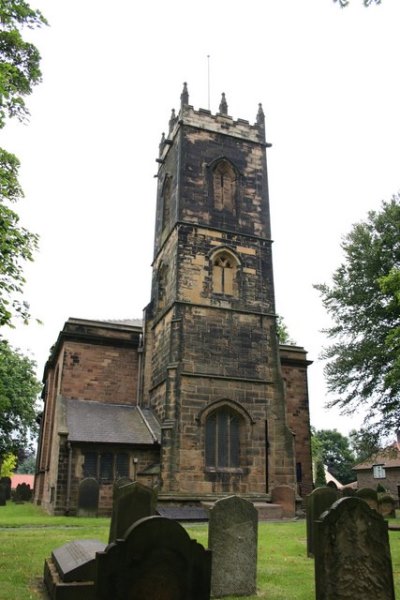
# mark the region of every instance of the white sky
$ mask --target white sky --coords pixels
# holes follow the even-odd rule
[[[32,6],[41,9],[52,26],[29,34],[42,53],[43,82],[28,101],[32,116],[27,126],[10,122],[2,132],[2,145],[22,160],[21,179],[27,197],[16,206],[24,225],[41,236],[40,249],[33,264],[28,266],[25,294],[33,314],[45,323],[2,332],[11,342],[36,358],[40,377],[49,351],[67,318],[119,319],[142,316],[142,309],[149,302],[156,193],[156,160],[161,133],[167,129],[172,107],[178,109],[183,80],[188,82],[191,103],[196,108],[208,108],[207,58],[210,54],[210,110],[217,113],[221,92],[226,92],[230,116],[255,121],[259,101],[264,105],[268,141],[274,146],[267,152],[273,239],[276,305],[296,343],[305,347],[314,363],[309,369],[311,423],[318,428],[336,428],[345,434],[360,422],[323,409],[327,396],[319,355],[326,340],[320,330],[329,322],[313,284],[328,281],[341,260],[340,241],[352,225],[400,190],[399,156],[400,146],[399,24],[400,0],[382,0],[382,5],[364,8],[361,0],[353,0],[345,10],[331,0],[227,0],[133,2],[129,0],[31,0]]]

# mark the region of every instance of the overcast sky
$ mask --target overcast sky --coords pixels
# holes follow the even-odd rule
[[[26,197],[17,207],[24,226],[40,235],[40,252],[26,270],[27,282],[25,294],[34,315],[44,323],[2,332],[11,342],[36,358],[40,377],[49,351],[68,317],[96,319],[140,318],[150,295],[158,146],[162,132],[167,130],[172,107],[178,109],[182,83],[187,80],[191,104],[196,108],[208,108],[217,113],[222,91],[226,93],[230,116],[255,121],[259,101],[263,103],[269,143],[268,164],[277,313],[283,316],[292,338],[307,350],[313,364],[309,369],[311,423],[318,428],[337,428],[344,434],[360,422],[323,409],[327,396],[319,355],[326,341],[321,329],[329,323],[313,284],[327,282],[341,261],[340,238],[368,213],[400,190],[399,156],[400,140],[399,30],[400,0],[382,0],[382,5],[364,8],[361,0],[353,0],[345,10],[331,0],[226,0],[133,2],[129,0],[32,0],[31,5],[42,10],[51,26],[28,34],[42,52],[43,82],[29,98],[30,124],[9,123],[1,134],[4,147],[18,155],[22,163],[21,178]]]

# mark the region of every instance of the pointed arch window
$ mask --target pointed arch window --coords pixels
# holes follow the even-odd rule
[[[224,210],[234,211],[236,190],[236,173],[231,163],[226,160],[220,160],[215,167],[213,171],[213,189],[214,205],[217,210]]]
[[[165,178],[162,190],[162,231],[168,226],[170,218],[171,191],[172,185],[171,181],[172,177],[167,175]]]
[[[238,262],[234,255],[227,251],[221,251],[214,255],[212,262],[212,288],[214,293],[228,295],[234,295],[235,291],[236,278]]]
[[[208,415],[205,424],[205,462],[207,468],[223,469],[228,468],[240,468],[240,416],[233,410],[229,407],[225,406],[214,411]]]
[[[166,263],[161,263],[157,275],[157,287],[158,307],[159,309],[165,307],[166,296],[167,274],[168,269]]]

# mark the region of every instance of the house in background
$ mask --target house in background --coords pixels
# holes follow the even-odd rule
[[[379,483],[389,492],[391,493],[393,497],[400,501],[400,450],[398,441],[390,446],[380,451],[373,455],[367,460],[354,466],[353,468],[357,477],[358,490],[366,487],[376,489]]]
[[[274,489],[289,485],[298,498],[312,491],[311,454],[306,351],[302,347],[278,344],[266,152],[265,117],[260,104],[255,124],[229,116],[225,94],[215,115],[209,110],[192,108],[185,83],[178,116],[172,111],[167,135],[162,137],[156,162],[158,182],[151,297],[145,309],[143,322],[115,323],[68,319],[45,368],[44,412],[41,426],[35,499],[52,512],[73,512],[80,504],[82,479],[97,482],[99,514],[111,510],[112,482],[121,477],[159,485],[158,502],[183,503],[209,502],[230,494],[237,494],[256,502],[269,502]]]

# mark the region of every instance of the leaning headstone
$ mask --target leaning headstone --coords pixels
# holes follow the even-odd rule
[[[96,600],[143,600],[147,599],[174,600],[210,600],[211,560],[210,553],[194,540],[191,540],[184,528],[178,522],[162,517],[155,516],[142,519],[129,528],[124,539],[118,539],[104,550],[96,555]]]
[[[5,506],[6,504],[6,490],[5,486],[1,483],[0,484],[0,506]]]
[[[387,493],[378,494],[378,510],[381,515],[385,518],[391,517],[395,517],[396,502],[394,498],[391,494]]]
[[[95,478],[84,478],[79,485],[78,502],[78,508],[77,512],[78,516],[97,516],[99,497],[99,484]]]
[[[51,558],[45,561],[44,574],[44,582],[51,599],[56,600],[60,598],[63,600],[94,600],[95,596],[95,560],[96,552],[104,551],[106,544],[97,540],[84,539],[86,540],[79,540],[68,543],[56,549],[52,553]]]
[[[363,500],[374,510],[378,511],[378,495],[377,491],[372,488],[361,488],[355,492],[355,497],[359,498]]]
[[[314,556],[315,522],[320,516],[320,515],[331,507],[333,503],[337,501],[338,497],[338,491],[330,487],[321,487],[315,489],[306,498],[306,517],[307,539],[307,554],[310,558]]]
[[[10,477],[2,477],[0,480],[0,484],[3,484],[4,488],[5,486],[6,500],[10,500],[11,498],[11,488],[12,482]]]
[[[330,510],[322,514],[316,525],[318,532],[315,545],[315,579],[317,600],[395,600],[392,567],[390,552],[387,522],[364,501],[354,498],[343,498],[334,503]]]
[[[273,504],[277,504],[281,506],[282,510],[282,516],[285,518],[293,518],[295,515],[295,490],[291,487],[287,485],[281,485],[273,488],[271,492],[271,501]]]
[[[236,496],[231,496],[217,501],[210,511],[208,546],[212,553],[212,573],[211,586],[212,596],[221,597],[230,595],[237,596],[253,595],[256,591],[258,520],[257,510],[251,502]]]
[[[113,502],[112,513],[109,536],[109,542],[115,541],[118,538],[124,537],[126,530],[138,520],[155,514],[157,497],[157,493],[152,489],[144,486],[137,482],[121,485],[115,485],[113,492]]]

